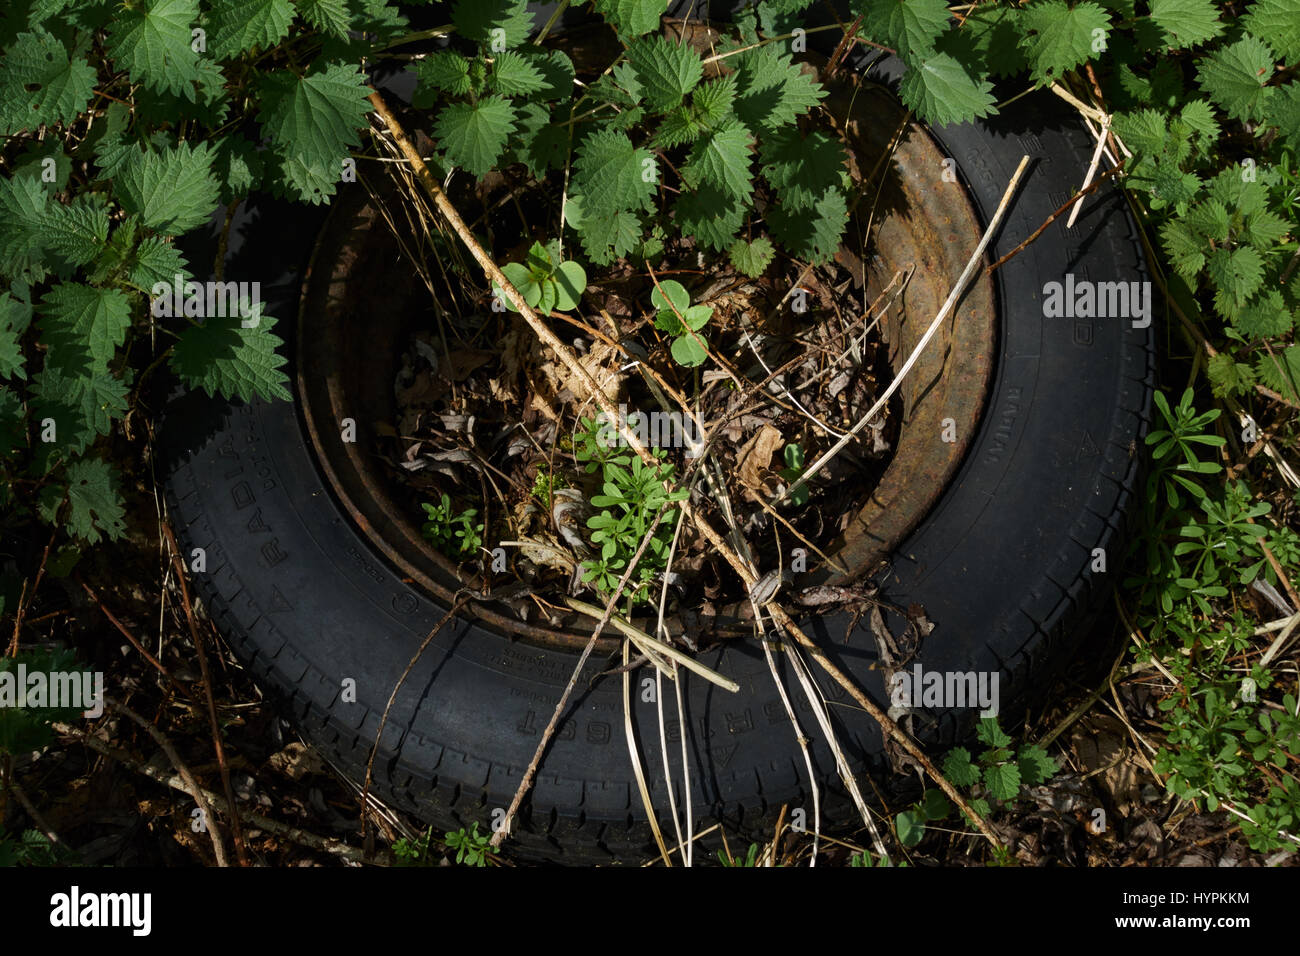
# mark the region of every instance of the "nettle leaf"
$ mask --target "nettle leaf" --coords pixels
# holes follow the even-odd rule
[[[729,249],[729,257],[732,264],[738,271],[752,278],[760,277],[774,258],[775,250],[770,240],[765,237],[759,237],[751,242],[741,239],[736,241]]]
[[[1005,801],[1014,799],[1019,794],[1020,780],[1020,770],[1014,763],[1003,763],[984,768],[984,781],[990,793],[996,800]]]
[[[665,112],[680,104],[701,79],[703,72],[701,56],[684,43],[680,45],[658,35],[636,40],[627,50],[627,59],[636,76],[645,105],[654,111]]]
[[[1243,19],[1246,29],[1255,36],[1265,39],[1272,48],[1280,54],[1280,58],[1290,63],[1300,60],[1300,0],[1255,0]]]
[[[787,126],[826,96],[826,92],[810,73],[806,73],[790,54],[781,52],[774,43],[734,56],[739,94],[735,102],[735,113],[751,131],[759,128],[776,129]]]
[[[960,62],[949,54],[936,52],[911,65],[901,80],[900,93],[905,104],[928,122],[940,125],[963,122],[991,114],[995,101],[991,83],[972,76]]]
[[[1047,752],[1044,748],[1037,744],[1030,744],[1020,748],[1017,757],[1017,763],[1021,780],[1028,785],[1033,786],[1043,783],[1056,774],[1059,768],[1056,762]]]
[[[197,55],[192,48],[191,28],[198,17],[197,0],[140,0],[139,4],[118,11],[108,26],[105,44],[109,55],[118,67],[126,67],[132,80],[154,89],[175,93],[192,90],[191,83],[198,80]]]
[[[1189,209],[1185,217],[1186,224],[1207,239],[1221,242],[1227,240],[1231,226],[1231,217],[1225,205],[1216,199],[1210,198]]]
[[[44,245],[73,266],[82,266],[96,258],[107,238],[109,223],[108,212],[102,195],[84,193],[76,196],[68,206],[57,202],[48,203],[44,229]]]
[[[1168,121],[1166,115],[1154,109],[1144,109],[1132,112],[1123,112],[1115,114],[1113,124],[1115,131],[1127,145],[1136,152],[1149,155],[1158,154],[1163,151],[1168,135]]]
[[[367,81],[356,64],[332,63],[321,70],[300,78],[287,71],[272,73],[265,78],[258,120],[270,136],[281,164],[287,190],[301,199],[314,203],[321,202],[334,193],[341,173],[342,163],[351,148],[359,144],[359,130],[366,127],[369,107]]]
[[[8,457],[24,448],[26,441],[24,414],[20,399],[13,391],[0,385],[0,456]],[[0,502],[4,501],[4,496],[0,493]],[[0,614],[4,608],[0,605]]]
[[[964,21],[960,30],[951,31],[944,37],[944,41],[964,36],[981,59],[986,70],[993,76],[1012,76],[1027,68],[1029,64],[1020,48],[1022,34],[1020,24],[1021,9],[1008,6],[980,5]],[[956,56],[956,51],[944,48],[946,42],[940,42],[940,49]]]
[[[1263,351],[1256,355],[1255,371],[1260,382],[1283,395],[1295,398],[1300,394],[1297,390],[1300,386],[1300,345],[1291,345],[1280,351],[1275,349],[1271,352]]]
[[[412,104],[418,108],[425,109],[433,107],[438,101],[438,90],[460,97],[471,90],[470,61],[455,51],[443,50],[430,54],[414,64],[419,87],[412,98]]]
[[[49,443],[47,453],[61,450],[68,454],[81,454],[98,435],[109,435],[113,421],[125,415],[127,408],[127,385],[105,369],[97,368],[87,375],[67,374],[47,362],[45,367],[33,377],[32,392],[33,399],[32,420],[38,422],[46,418],[54,419],[56,441]]]
[[[1243,301],[1257,290],[1262,282],[1263,262],[1258,252],[1249,246],[1239,246],[1231,249],[1221,247],[1210,251],[1207,257],[1206,271],[1211,280],[1219,290],[1239,301]]]
[[[948,27],[950,17],[945,0],[857,0],[853,6],[854,11],[862,15],[864,28],[872,39],[896,50],[899,56],[906,58],[932,50],[937,39]]]
[[[493,90],[504,95],[523,95],[536,92],[547,86],[540,70],[527,59],[518,53],[508,51],[496,55],[489,81]]]
[[[753,182],[750,167],[754,138],[744,126],[735,121],[731,121],[698,141],[691,150],[686,163],[681,169],[681,175],[685,184],[693,189],[709,185],[730,196],[747,201],[753,193]]]
[[[128,274],[131,284],[144,289],[151,289],[158,282],[174,283],[176,274],[188,279],[190,275],[188,265],[176,246],[159,237],[149,236],[143,239],[133,252],[128,265]]]
[[[1218,139],[1220,132],[1220,126],[1215,116],[1212,106],[1205,100],[1197,98],[1185,103],[1180,114],[1182,121],[1194,130],[1207,143],[1214,143]]]
[[[594,0],[594,7],[616,30],[623,37],[639,37],[656,29],[663,14],[667,12],[668,0]]]
[[[1263,209],[1252,212],[1247,218],[1243,238],[1262,252],[1269,251],[1290,233],[1292,227],[1289,223],[1270,211]]]
[[[950,782],[959,787],[970,787],[979,781],[980,777],[979,769],[972,761],[970,752],[966,748],[958,747],[952,749],[945,758],[942,769],[944,776],[948,778]]]
[[[707,127],[718,126],[733,116],[737,87],[737,79],[735,74],[728,74],[697,86],[692,95],[691,109],[699,122]]]
[[[63,483],[43,489],[38,508],[44,520],[52,524],[61,516],[70,534],[92,544],[105,536],[112,540],[120,539],[125,533],[125,508],[117,489],[117,471],[111,464],[99,458],[84,458],[71,462],[66,469]]]
[[[15,276],[30,271],[33,279],[40,279],[47,273],[47,264],[44,255],[44,230],[49,192],[34,173],[0,178],[0,272]]]
[[[841,143],[827,134],[817,130],[803,136],[796,128],[787,128],[767,135],[760,149],[763,175],[778,193],[782,205],[792,210],[811,207],[826,191],[839,183],[847,161],[847,155]]]
[[[1245,306],[1237,316],[1233,324],[1242,335],[1249,339],[1269,338],[1284,335],[1292,329],[1294,323],[1292,314],[1287,308],[1282,294],[1276,290],[1267,290],[1263,295]]]
[[[295,0],[296,8],[305,21],[321,31],[332,35],[341,40],[347,40],[350,23],[350,17],[345,0]]]
[[[1203,239],[1192,231],[1187,225],[1175,219],[1169,219],[1161,228],[1161,237],[1166,251],[1176,272],[1185,279],[1191,280],[1204,267],[1206,246]]]
[[[1218,12],[1212,0],[1150,0],[1150,17],[1160,28],[1165,40],[1170,47],[1176,49],[1189,47],[1217,37],[1223,31],[1223,24],[1219,22]]]
[[[87,105],[93,92],[96,73],[84,57],[70,57],[62,42],[44,31],[20,34],[0,59],[0,135],[10,135],[34,129],[43,124],[70,123]]]
[[[9,379],[13,378],[26,379],[25,362],[21,347],[21,338],[30,324],[31,310],[30,305],[17,299],[7,291],[0,294],[0,378]]]
[[[534,16],[527,8],[527,0],[460,0],[452,10],[451,19],[459,34],[476,43],[493,53],[498,53],[521,44],[528,38],[534,26]]]
[[[229,59],[256,49],[269,49],[288,33],[294,14],[294,9],[288,0],[210,0],[209,53],[217,59]]]
[[[683,192],[673,207],[674,216],[683,234],[694,237],[700,244],[717,251],[723,251],[730,246],[743,223],[747,208],[746,204],[729,193],[707,184],[689,192]]]
[[[586,218],[598,218],[617,210],[647,208],[656,187],[654,159],[647,149],[635,148],[625,133],[615,130],[598,130],[588,135],[578,147],[573,180],[576,192],[582,199]]]
[[[532,102],[525,102],[516,106],[514,152],[519,161],[523,162],[534,176],[541,178],[548,169],[558,167],[563,163],[568,145],[568,128],[553,120],[550,111],[543,105]]]
[[[451,161],[464,168],[476,177],[481,177],[493,168],[515,127],[515,113],[510,101],[501,96],[487,96],[479,99],[477,103],[455,103],[447,105],[440,111],[435,126],[435,137]]]
[[[1265,114],[1268,98],[1274,91],[1265,85],[1273,74],[1273,56],[1267,45],[1253,36],[1246,35],[1236,42],[1199,59],[1198,81],[1210,99],[1234,118],[1241,120],[1261,120]]]
[[[208,142],[192,149],[189,143],[181,143],[177,147],[146,153],[135,151],[116,180],[117,197],[125,210],[138,216],[147,227],[173,235],[185,233],[206,221],[217,204],[218,187],[211,171],[213,157]]]
[[[568,96],[573,90],[575,75],[575,68],[573,62],[564,52],[557,50],[548,50],[530,46],[516,52],[516,55],[523,57],[542,77],[543,84],[534,98],[545,101],[562,99]]]
[[[1024,33],[1020,46],[1030,64],[1033,77],[1041,86],[1049,83],[1103,49],[1110,26],[1109,17],[1104,9],[1090,2],[1081,2],[1070,8],[1063,0],[1042,0],[1023,9],[1021,23]]]
[[[1212,385],[1213,393],[1218,397],[1241,394],[1254,385],[1256,377],[1254,370],[1250,365],[1238,362],[1229,354],[1220,352],[1207,360],[1206,371]]]
[[[769,209],[767,219],[773,233],[784,246],[798,256],[815,265],[829,261],[838,251],[848,218],[847,205],[843,194],[839,188],[831,188],[826,190],[811,208],[792,210],[780,205]]]
[[[254,398],[291,400],[291,395],[285,387],[288,377],[280,368],[288,361],[275,350],[283,341],[271,332],[277,320],[263,314],[258,316],[255,328],[244,328],[240,316],[210,317],[202,324],[186,327],[173,348],[170,364],[179,377],[190,387],[201,388],[211,396],[237,397],[247,402]]]
[[[130,302],[120,290],[64,282],[52,288],[43,298],[39,309],[42,339],[48,346],[46,365],[72,375],[90,374],[95,369],[105,369],[119,347],[123,344],[131,317]]]
[[[704,133],[706,126],[697,120],[693,109],[686,104],[669,110],[653,135],[652,142],[656,147],[665,149],[695,141]]]
[[[591,260],[599,265],[606,265],[632,252],[638,245],[642,231],[641,219],[633,212],[626,210],[617,210],[604,216],[578,219],[571,217],[571,223],[579,232],[584,251]],[[574,203],[571,199],[569,211],[573,211]]]

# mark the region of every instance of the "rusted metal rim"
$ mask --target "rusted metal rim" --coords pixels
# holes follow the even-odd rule
[[[393,385],[402,348],[421,316],[416,296],[427,302],[428,290],[417,284],[388,224],[360,186],[341,193],[316,244],[304,285],[297,335],[297,388],[306,427],[326,479],[355,524],[406,579],[447,606],[464,584],[452,562],[422,540],[417,513],[398,503],[403,496],[371,452],[379,442],[378,425],[395,420]],[[851,148],[854,181],[875,174],[864,186],[863,210],[875,206],[873,256],[864,265],[846,248],[841,259],[862,269],[870,300],[900,270],[913,270],[910,281],[880,324],[893,369],[902,365],[940,307],[978,242],[981,226],[963,186],[945,174],[944,156],[922,127],[909,123],[891,155],[887,149],[902,125],[905,113],[888,93],[864,85],[835,89],[825,103],[841,122]],[[957,467],[978,423],[994,356],[995,309],[992,282],[981,275],[930,344],[899,391],[904,416],[896,452],[868,502],[850,520],[832,555],[849,573],[813,570],[807,582],[843,583],[871,572],[931,508]],[[589,637],[591,623],[575,616],[572,625],[558,628],[523,622],[506,606],[478,602],[469,607],[482,623],[505,634],[550,646],[581,647]]]

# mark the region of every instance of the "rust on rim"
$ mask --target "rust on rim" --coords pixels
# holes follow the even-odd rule
[[[465,584],[454,563],[424,542],[417,517],[399,502],[398,488],[371,451],[378,443],[377,424],[395,420],[394,384],[399,356],[415,323],[409,297],[429,293],[417,285],[392,228],[361,186],[340,193],[318,238],[305,279],[297,332],[296,383],[305,424],[324,475],[358,529],[411,582],[448,607]],[[864,281],[870,302],[898,271],[911,271],[910,281],[880,322],[891,367],[899,368],[937,312],[979,241],[982,226],[961,183],[945,181],[943,154],[922,127],[909,122],[891,153],[888,149],[906,116],[891,94],[854,79],[832,88],[823,105],[833,112],[850,148],[850,172],[863,191],[859,213],[874,209],[869,260],[864,263],[847,244],[838,258]],[[995,300],[992,281],[981,273],[928,347],[897,394],[904,415],[895,454],[870,497],[828,552],[849,571],[846,575],[824,570],[806,575],[806,583],[845,583],[871,573],[928,512],[957,468],[978,424],[995,354]],[[524,622],[504,604],[488,601],[470,605],[478,621],[501,633],[551,646],[579,649],[590,637],[591,621],[574,616],[568,626],[557,628]],[[343,419],[355,421],[355,442],[342,441]],[[618,638],[607,638],[598,653],[617,647]]]

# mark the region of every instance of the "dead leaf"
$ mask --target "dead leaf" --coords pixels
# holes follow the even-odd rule
[[[742,484],[748,488],[757,489],[762,486],[764,477],[770,469],[772,457],[782,445],[784,440],[780,430],[769,424],[765,424],[742,448],[737,457],[738,464],[737,474]]]

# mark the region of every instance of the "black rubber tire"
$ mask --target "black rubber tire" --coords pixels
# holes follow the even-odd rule
[[[1121,319],[1044,319],[1042,285],[1070,273],[1095,280],[1146,280],[1139,240],[1120,196],[1108,186],[1087,199],[1074,229],[1059,221],[996,273],[1001,339],[995,376],[978,436],[952,484],[880,578],[885,597],[901,606],[919,602],[936,625],[916,658],[926,670],[999,671],[1004,716],[1042,698],[1059,669],[1080,652],[1086,623],[1108,592],[1139,470],[1134,448],[1147,430],[1153,379],[1152,333]],[[194,576],[194,587],[232,648],[332,763],[362,779],[385,703],[414,650],[445,610],[403,582],[350,523],[318,471],[295,405],[285,402],[223,403],[188,393],[167,415],[167,494],[185,550],[204,548],[207,570]],[[489,823],[495,809],[507,807],[575,661],[572,654],[523,645],[462,618],[436,636],[399,692],[375,759],[374,790],[382,798],[443,829]],[[722,820],[733,834],[758,836],[784,803],[813,812],[805,767],[759,646],[748,640],[705,655],[703,661],[742,685],[734,696],[692,677],[686,680],[695,820]],[[620,680],[615,677],[579,694],[542,767],[511,845],[518,855],[574,863],[637,861],[654,852],[624,739]],[[1035,163],[990,253],[994,258],[1018,245],[1064,201],[1086,167],[1093,140],[1046,97],[1030,97],[997,119],[934,130],[987,218],[1024,152]],[[225,278],[261,278],[270,315],[296,316],[298,289],[319,217],[258,198],[241,208]],[[835,615],[807,618],[807,627],[874,700],[889,706],[871,634]],[[818,672],[849,760],[891,792],[879,728]],[[805,704],[800,713],[811,738],[825,821],[852,823],[854,815]],[[667,807],[654,706],[634,694],[633,717],[655,805]],[[950,746],[971,734],[976,710],[949,710],[916,733],[928,747]],[[1106,549],[1111,574],[1091,572],[1094,548]],[[342,701],[343,680],[356,680],[356,703]],[[670,753],[679,754],[678,727],[669,722]],[[591,661],[579,689],[605,662]],[[267,274],[281,275],[267,296]]]

